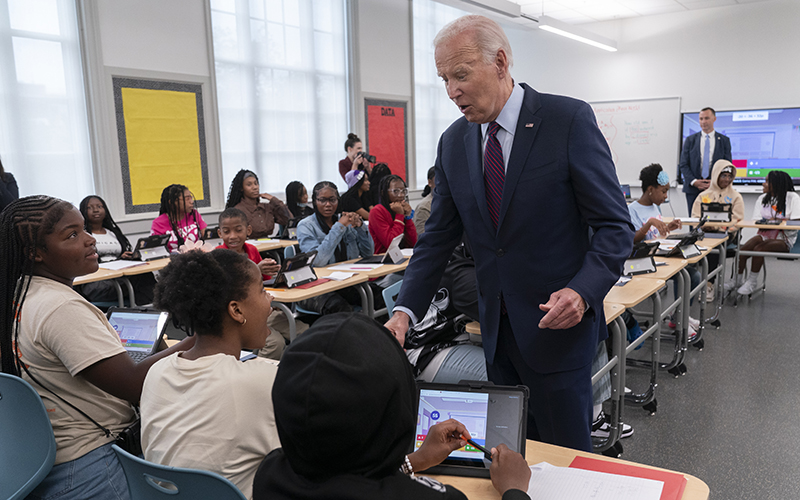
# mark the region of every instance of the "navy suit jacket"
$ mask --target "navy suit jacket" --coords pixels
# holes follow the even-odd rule
[[[434,294],[452,250],[465,232],[472,246],[476,266],[482,339],[488,363],[494,360],[503,297],[518,347],[531,367],[542,374],[579,368],[591,362],[599,341],[607,337],[602,300],[619,277],[632,246],[633,230],[608,145],[599,129],[592,108],[584,102],[561,96],[540,94],[523,83],[525,95],[507,168],[497,231],[492,225],[485,196],[480,125],[461,118],[452,124],[440,138],[435,168],[436,184],[430,216],[406,272],[397,305],[406,307],[422,318]],[[540,330],[537,325],[544,314],[538,307],[548,301],[550,294],[567,286],[580,294],[590,307],[580,324],[568,330]]]
[[[681,154],[679,168],[683,181],[683,192],[697,194],[701,193],[699,189],[691,185],[694,180],[702,178],[701,148],[700,150],[702,131],[691,135],[685,140]],[[732,162],[731,146],[730,139],[726,136],[715,131],[715,147],[709,167],[709,173],[713,170],[713,166],[716,161],[720,159],[725,159]]]

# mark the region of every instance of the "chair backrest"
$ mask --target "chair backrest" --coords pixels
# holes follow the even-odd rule
[[[382,290],[382,294],[389,316],[391,316],[391,312],[394,306],[396,299],[399,294],[402,284],[403,280],[401,280]]]
[[[295,256],[296,254],[296,250],[294,245],[292,245],[284,248],[284,259],[288,259]]]
[[[54,463],[56,452],[56,445],[50,421],[39,394],[24,380],[16,376],[0,373],[0,464],[0,498],[14,500],[26,497],[49,473]]]
[[[116,454],[124,470],[130,493],[131,500],[153,500],[164,499],[179,500],[183,499],[202,500],[247,500],[236,486],[224,477],[211,472],[199,470],[178,468],[150,463],[123,450],[114,444],[112,448]]]

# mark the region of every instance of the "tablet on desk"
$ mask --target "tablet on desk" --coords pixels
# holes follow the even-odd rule
[[[430,428],[437,423],[453,418],[464,424],[469,431],[473,441],[488,449],[504,443],[512,450],[525,455],[527,424],[528,389],[524,386],[496,386],[486,382],[466,383],[459,384],[418,383],[418,411],[416,435],[411,451],[418,449],[425,439]],[[485,458],[483,452],[468,444],[463,448],[452,452],[444,462],[426,471],[427,473],[479,477],[489,477],[490,461]]]

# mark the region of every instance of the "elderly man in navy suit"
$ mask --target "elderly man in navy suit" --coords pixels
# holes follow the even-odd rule
[[[714,123],[716,119],[715,109],[708,107],[702,109],[699,115],[699,120],[701,131],[691,135],[685,140],[680,159],[679,169],[683,179],[683,192],[685,193],[689,212],[691,212],[694,202],[699,193],[709,188],[710,184],[710,173],[715,162],[720,159],[732,161],[730,138],[714,131]]]
[[[528,438],[589,451],[591,447],[591,365],[598,343],[608,336],[603,313],[603,298],[616,281],[632,248],[633,231],[608,147],[589,104],[570,98],[539,93],[524,84],[515,85],[510,74],[513,52],[501,27],[485,16],[464,16],[444,27],[434,40],[436,67],[449,96],[464,114],[441,135],[435,166],[436,187],[430,217],[404,278],[404,284],[387,326],[403,344],[408,325],[423,316],[435,292],[449,256],[465,232],[472,246],[476,265],[481,329],[489,379],[499,385],[525,384],[531,391],[528,420]]]

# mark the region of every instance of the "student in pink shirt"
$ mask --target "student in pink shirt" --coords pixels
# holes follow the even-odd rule
[[[168,251],[173,252],[187,241],[198,242],[202,232],[207,226],[198,211],[194,209],[194,198],[192,193],[185,185],[173,184],[168,186],[162,191],[159,215],[153,222],[151,226],[151,235],[170,235],[167,245]]]

